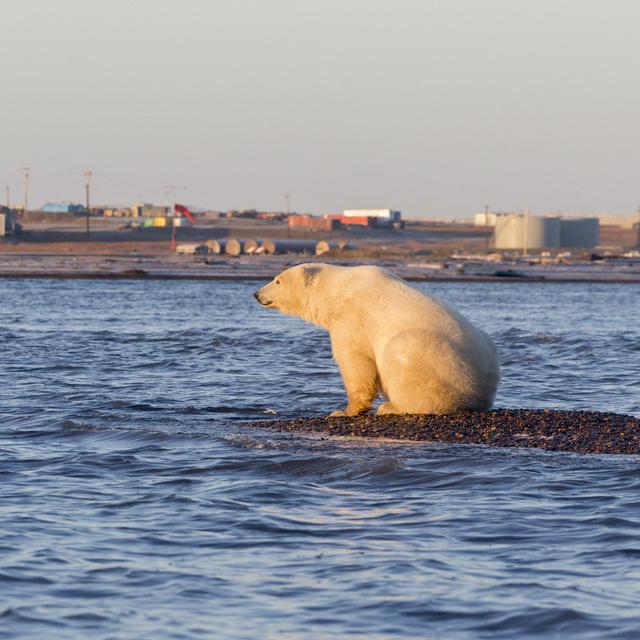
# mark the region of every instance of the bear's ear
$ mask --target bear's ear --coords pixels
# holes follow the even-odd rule
[[[302,271],[304,286],[308,287],[313,284],[321,269],[319,266],[311,265],[303,267]]]

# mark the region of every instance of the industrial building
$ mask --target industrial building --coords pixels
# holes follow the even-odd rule
[[[57,202],[55,203],[47,203],[42,206],[42,211],[49,213],[84,213],[85,209],[83,205],[66,202]]]
[[[142,203],[135,203],[130,207],[131,217],[145,217],[149,218],[153,217],[166,216],[169,211],[169,207],[163,206],[157,206],[150,203]]]
[[[377,210],[346,210],[341,214],[324,214],[321,218],[307,214],[293,214],[288,216],[288,227],[293,228],[303,228],[329,231],[351,226],[374,227],[387,227],[402,228],[404,224],[401,220],[401,212],[388,209],[381,209]]]
[[[617,214],[599,213],[586,216],[584,214],[561,212],[563,213],[550,214],[550,217],[554,215],[566,221],[572,220],[595,219],[599,221],[600,226],[616,226],[625,229],[634,229],[640,222],[640,211],[632,214]],[[495,227],[497,218],[513,215],[516,212],[495,212],[486,210],[475,213],[473,218],[474,226],[481,227]]]
[[[289,228],[298,228],[329,231],[340,229],[342,225],[340,220],[326,217],[318,217],[307,214],[302,215],[297,214],[295,215],[289,215],[287,220]]]
[[[558,216],[534,216],[524,213],[517,213],[506,215],[496,215],[494,229],[495,249],[502,250],[516,250],[523,251],[560,248],[591,248],[597,245],[599,241],[599,222],[597,218],[580,218],[564,219]]]
[[[396,210],[386,209],[358,209],[354,210],[344,210],[342,215],[346,218],[375,218],[381,221],[385,221],[391,224],[401,221],[401,212]]]
[[[16,221],[15,213],[7,207],[0,207],[0,237],[16,234],[20,231],[21,227]]]

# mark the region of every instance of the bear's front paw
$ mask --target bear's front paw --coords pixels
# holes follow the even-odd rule
[[[338,410],[331,412],[329,415],[329,417],[343,417],[348,415],[346,411],[342,410]]]

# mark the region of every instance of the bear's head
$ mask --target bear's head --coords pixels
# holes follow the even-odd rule
[[[262,305],[268,308],[275,309],[285,314],[300,317],[306,320],[314,321],[312,310],[310,306],[310,291],[317,282],[318,277],[324,266],[320,264],[314,264],[309,263],[295,266],[282,272],[266,285],[254,293],[254,297]]]

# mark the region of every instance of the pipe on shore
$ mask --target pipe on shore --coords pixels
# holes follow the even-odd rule
[[[228,255],[237,256],[243,253],[250,254],[255,254],[260,245],[259,245],[258,241],[251,239],[243,240],[235,238],[228,238],[226,242],[225,251]]]
[[[260,245],[259,242],[253,239],[248,239],[243,241],[243,252],[247,254],[255,254]]]
[[[311,240],[277,239],[268,239],[263,241],[261,246],[266,254],[273,255],[278,254],[278,255],[290,253],[302,253],[315,254],[317,241]]]
[[[209,248],[209,252],[213,254],[222,254],[225,250],[226,241],[223,239],[217,240],[211,239],[213,240],[209,240],[204,244]]]
[[[235,238],[228,238],[226,242],[225,249],[225,253],[232,256],[237,256],[241,254],[243,246],[241,241]]]
[[[349,245],[343,240],[336,242],[329,241],[325,240],[321,240],[316,243],[315,249],[315,255],[321,255],[328,252],[332,250],[353,249],[354,247]]]

